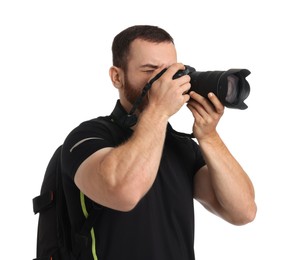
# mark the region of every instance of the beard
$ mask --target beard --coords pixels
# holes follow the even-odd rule
[[[127,77],[127,75],[125,75],[124,94],[125,98],[131,103],[132,107],[136,101],[142,93],[142,90],[144,87],[140,89],[132,85],[129,81]],[[146,94],[143,98],[141,102],[137,108],[140,112],[142,112],[148,104],[148,95]]]

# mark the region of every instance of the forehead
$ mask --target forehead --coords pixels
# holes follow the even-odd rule
[[[139,39],[135,39],[131,44],[128,57],[128,63],[133,63],[134,66],[140,66],[146,64],[151,64],[157,66],[165,65],[169,66],[177,61],[177,57],[176,50],[174,44],[170,42],[166,42],[156,43],[143,40]]]

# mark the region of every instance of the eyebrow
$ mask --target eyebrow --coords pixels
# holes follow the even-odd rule
[[[140,68],[143,69],[149,68],[150,69],[155,69],[159,68],[159,66],[151,64],[148,63],[148,64],[141,65]]]

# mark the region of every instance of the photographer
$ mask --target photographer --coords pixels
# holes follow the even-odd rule
[[[141,260],[159,260],[163,259],[184,260],[194,260],[194,213],[193,200],[195,199],[214,214],[235,225],[242,225],[253,221],[256,214],[253,185],[245,172],[229,151],[217,132],[216,127],[224,112],[224,106],[214,93],[210,93],[205,98],[194,91],[189,91],[191,87],[190,76],[186,75],[173,79],[178,70],[184,70],[185,66],[177,61],[176,51],[172,37],[163,29],[153,26],[132,26],[121,32],[115,37],[112,45],[113,65],[110,69],[110,77],[114,86],[119,92],[119,98],[111,115],[84,122],[70,132],[64,143],[62,154],[62,165],[64,173],[63,183],[68,203],[68,208],[73,232],[79,231],[83,222],[93,210],[95,221],[90,233],[87,249],[78,254],[76,259]],[[197,143],[186,135],[176,132],[169,123],[169,118],[180,110],[186,104],[194,119],[192,130]],[[141,95],[144,86],[163,70],[167,69],[152,85],[135,109],[135,113],[129,114]]]

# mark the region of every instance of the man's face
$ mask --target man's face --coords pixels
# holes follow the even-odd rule
[[[138,40],[133,41],[130,48],[127,65],[127,70],[124,76],[124,83],[123,94],[126,99],[132,106],[136,100],[141,93],[143,88],[151,78],[153,73],[158,70],[161,71],[161,66],[168,67],[177,62],[177,58],[176,51],[174,44],[166,42],[162,43],[155,43],[149,42],[142,40],[136,39]],[[148,99],[146,95],[141,104],[138,110],[142,111],[148,103]]]

